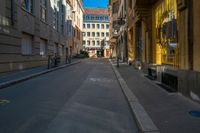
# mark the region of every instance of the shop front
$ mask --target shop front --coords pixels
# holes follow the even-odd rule
[[[154,48],[156,51],[156,64],[168,65],[176,68],[179,66],[178,61],[178,51],[177,24],[177,5],[176,0],[164,0],[160,1],[154,6],[153,11],[155,15],[154,17],[153,15],[154,21],[153,30],[155,31],[153,36],[155,37],[154,47]]]

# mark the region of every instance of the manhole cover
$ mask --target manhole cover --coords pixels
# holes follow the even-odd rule
[[[200,117],[200,111],[190,111],[189,114],[195,117]]]
[[[0,99],[0,105],[5,105],[10,103],[10,101],[5,99]]]

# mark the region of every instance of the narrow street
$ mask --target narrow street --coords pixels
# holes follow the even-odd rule
[[[200,133],[200,35],[200,0],[0,0],[0,133]]]
[[[55,71],[38,77],[18,84],[4,89],[0,90],[0,99],[8,100],[7,104],[3,105],[0,105],[0,133],[138,133],[138,128],[125,98],[115,75],[112,69],[111,65],[107,59],[99,58],[101,59],[88,59],[81,63],[76,65]]]

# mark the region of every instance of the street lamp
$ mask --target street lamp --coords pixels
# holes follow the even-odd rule
[[[117,52],[116,50],[117,54],[117,67],[119,67],[119,47],[117,42],[117,50],[116,48]],[[118,30],[115,29],[113,33],[115,38],[117,39],[119,37]]]
[[[119,31],[121,26],[125,25],[126,21],[127,20],[121,17],[119,17],[116,21],[116,23],[114,27],[115,28],[113,33],[115,38],[117,39],[119,36]],[[120,50],[119,45],[117,42],[117,67],[119,67],[119,62]]]

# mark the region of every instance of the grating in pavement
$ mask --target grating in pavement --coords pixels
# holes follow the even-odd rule
[[[200,117],[200,111],[191,111],[188,113],[192,116],[196,117]]]

